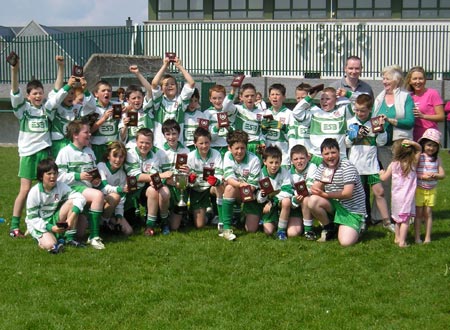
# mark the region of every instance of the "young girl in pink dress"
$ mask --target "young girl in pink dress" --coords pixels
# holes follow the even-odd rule
[[[417,143],[411,140],[404,139],[395,141],[392,147],[393,157],[393,161],[389,165],[387,169],[380,171],[380,178],[383,182],[392,176],[391,193],[391,211],[392,217],[395,222],[395,243],[402,247],[408,246],[406,241],[410,220],[415,217],[415,194],[417,183],[416,167],[421,153],[421,146]]]

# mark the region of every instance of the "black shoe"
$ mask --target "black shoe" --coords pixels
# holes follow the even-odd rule
[[[317,239],[317,236],[314,231],[307,231],[304,233],[304,237],[308,240],[311,240],[312,241]]]

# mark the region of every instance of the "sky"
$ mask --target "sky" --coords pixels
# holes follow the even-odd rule
[[[8,0],[8,4],[0,11],[0,26],[13,27],[24,26],[33,20],[41,25],[50,26],[117,26],[124,25],[128,17],[131,17],[133,24],[141,24],[147,19],[148,7],[148,0],[41,0]]]

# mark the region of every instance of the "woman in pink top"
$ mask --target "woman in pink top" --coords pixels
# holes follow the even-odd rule
[[[428,128],[433,128],[438,129],[438,122],[443,122],[445,119],[443,101],[438,92],[434,89],[425,87],[426,83],[426,76],[423,68],[418,66],[410,69],[405,80],[405,88],[412,93],[411,95],[415,104],[414,112],[415,118],[415,122],[413,132],[413,140],[417,142]]]

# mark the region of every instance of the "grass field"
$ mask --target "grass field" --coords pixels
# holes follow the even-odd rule
[[[0,169],[2,176],[0,183],[0,216],[6,218],[7,223],[0,225],[0,308],[3,312],[0,321],[0,329],[420,329],[446,329],[450,323],[450,178],[438,183],[439,201],[434,211],[433,243],[426,245],[413,245],[402,250],[393,244],[393,235],[378,226],[370,227],[360,243],[350,248],[341,248],[336,241],[324,243],[311,242],[299,237],[282,242],[267,237],[263,234],[246,234],[237,230],[238,241],[230,242],[217,238],[216,229],[191,230],[150,238],[137,234],[127,239],[119,237],[106,237],[106,250],[82,249],[68,249],[61,255],[52,255],[39,249],[33,239],[13,240],[7,236],[13,201],[18,190],[17,166],[18,158],[16,148],[0,148]],[[450,155],[444,150],[441,155],[450,176]]]

